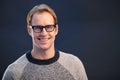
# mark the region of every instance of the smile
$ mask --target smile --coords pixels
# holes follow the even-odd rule
[[[38,38],[38,40],[41,40],[39,41],[45,42],[49,40],[51,38]]]

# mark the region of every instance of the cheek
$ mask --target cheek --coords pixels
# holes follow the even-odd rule
[[[53,34],[55,37],[58,33],[58,29],[54,29],[56,30],[53,32]]]
[[[51,36],[55,38],[57,34],[58,33],[54,32],[50,35],[53,35]]]
[[[56,34],[54,34],[53,37],[53,42],[56,38]]]
[[[38,35],[39,34],[33,33],[31,36],[33,40],[34,38],[34,40],[37,39]]]

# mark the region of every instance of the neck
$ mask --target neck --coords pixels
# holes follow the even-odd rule
[[[31,52],[32,57],[36,59],[42,60],[46,60],[51,58],[54,57],[55,53],[55,49],[43,50],[38,49],[37,51],[37,49],[33,49]]]

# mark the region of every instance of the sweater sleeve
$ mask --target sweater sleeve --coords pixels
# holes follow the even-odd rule
[[[61,52],[60,59],[59,61],[61,64],[62,65],[74,76],[75,80],[88,80],[87,75],[85,69],[85,68],[82,62],[78,57],[68,53]]]
[[[79,77],[79,80],[88,80],[87,75],[85,69],[85,68],[82,62],[79,58],[75,56],[76,60],[73,62],[76,62],[76,68],[78,69],[78,73],[80,73],[76,75],[80,76],[79,75],[82,77]]]
[[[2,78],[2,80],[14,80],[13,74],[11,70],[10,72],[10,68],[8,67],[5,72]]]

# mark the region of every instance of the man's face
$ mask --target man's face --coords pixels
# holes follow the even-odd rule
[[[28,31],[30,35],[32,38],[33,44],[33,48],[44,50],[51,49],[53,48],[54,50],[54,44],[55,36],[57,35],[58,31],[58,26],[56,25],[55,29],[51,32],[47,32],[44,27],[43,30],[41,32],[37,32],[37,33],[33,31],[33,29],[32,28],[28,29]],[[38,25],[36,26],[40,25],[39,26],[54,25],[55,24],[54,21],[53,17],[50,13],[46,12],[42,12],[44,13],[35,13],[32,18],[32,25],[30,26],[35,26]]]

